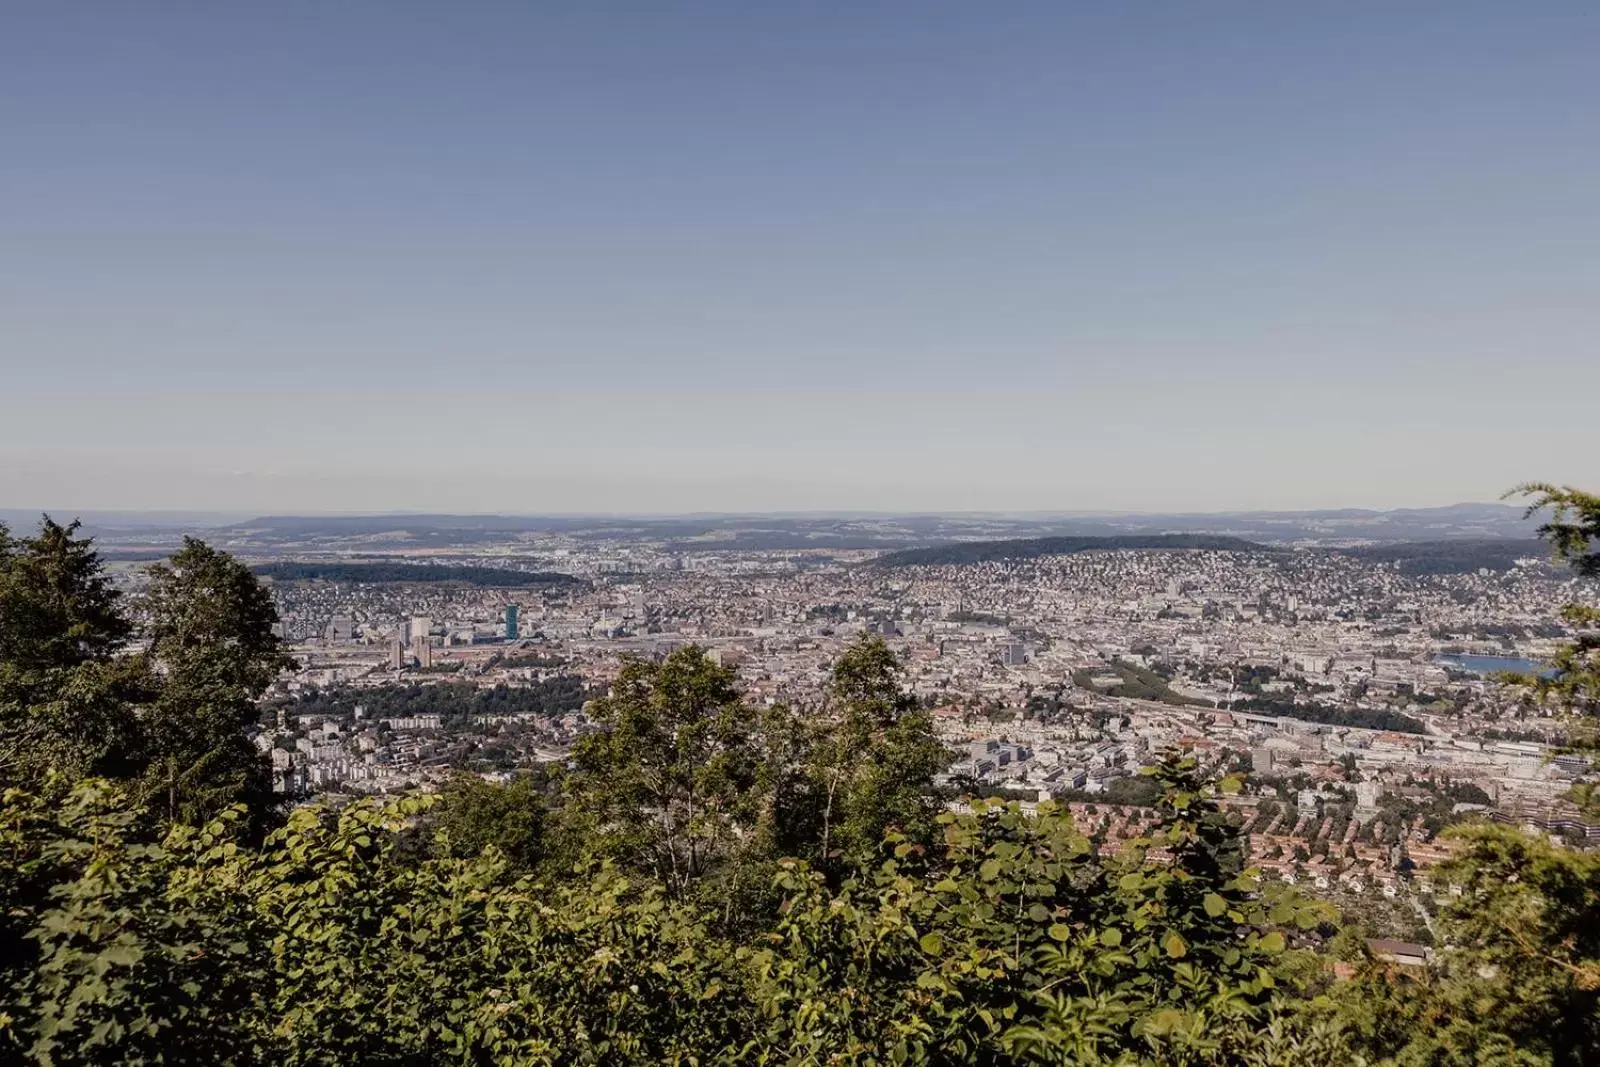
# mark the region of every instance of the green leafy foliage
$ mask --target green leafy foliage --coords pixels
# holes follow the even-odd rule
[[[736,872],[737,862],[762,814],[765,775],[756,718],[743,705],[731,671],[712,662],[697,646],[686,646],[659,663],[637,660],[625,664],[609,695],[592,703],[589,713],[604,729],[583,736],[573,748],[569,816],[584,826],[596,854],[619,859],[651,873],[672,895],[681,895],[710,874]]]
[[[1459,852],[1435,874],[1456,889],[1439,916],[1440,940],[1447,946],[1431,969],[1422,973],[1382,964],[1361,948],[1352,953],[1360,967],[1353,980],[1338,985],[1306,1011],[1336,1023],[1353,1053],[1373,1062],[1452,1065],[1493,1064],[1573,1064],[1594,1062],[1600,1047],[1600,857],[1563,848],[1503,827],[1472,825],[1446,831],[1458,842]]]
[[[187,538],[170,560],[149,568],[150,583],[140,605],[150,642],[146,656],[162,680],[153,700],[140,713],[149,766],[141,783],[170,820],[200,824],[235,803],[244,803],[259,823],[274,804],[270,770],[244,731],[257,717],[256,701],[281,671],[295,665],[272,630],[278,616],[270,596],[244,565],[198,540]]]
[[[249,1035],[239,1025],[238,1015],[249,1002],[259,962],[251,953],[237,905],[206,907],[193,879],[203,838],[181,831],[165,843],[155,840],[126,795],[104,783],[87,781],[58,801],[14,790],[6,792],[0,818],[0,961],[0,981],[8,991],[0,1008],[0,1051],[10,1060],[48,1064],[93,1063],[220,1063],[248,1059]],[[228,834],[234,812],[206,835]]]
[[[1600,748],[1600,603],[1576,601],[1564,606],[1561,616],[1570,630],[1570,640],[1559,646],[1546,671],[1536,676],[1506,675],[1501,679],[1521,689],[1533,700],[1553,706],[1568,716],[1567,734],[1574,747],[1594,751]],[[1600,497],[1580,490],[1543,483],[1531,483],[1518,487],[1513,493],[1532,497],[1527,514],[1548,512],[1548,520],[1539,529],[1540,536],[1549,542],[1556,559],[1569,565],[1577,574],[1590,577],[1600,575]],[[1584,790],[1577,798],[1592,813],[1600,813],[1600,798]]]
[[[733,1047],[742,1000],[730,957],[690,911],[669,902],[655,883],[634,881],[609,868],[554,886],[515,876],[493,848],[471,859],[412,859],[401,846],[405,829],[427,806],[419,799],[353,804],[340,813],[302,807],[259,850],[239,846],[230,816],[201,830],[175,829],[161,845],[144,842],[116,796],[103,785],[85,784],[58,813],[23,794],[7,794],[0,844],[17,862],[0,885],[8,924],[0,1039],[9,1059],[45,1064],[163,1063],[691,1063],[695,1050]]]
[[[496,785],[470,774],[457,774],[446,783],[431,814],[430,824],[439,854],[462,858],[477,856],[492,847],[500,850],[513,869],[522,872],[537,870],[551,856],[552,814],[550,808],[555,787],[547,773],[542,769],[520,776],[505,785]]]
[[[786,804],[785,845],[792,854],[803,856],[836,881],[846,870],[875,864],[890,829],[906,841],[925,845],[936,836],[935,818],[939,810],[932,791],[933,778],[949,766],[952,757],[936,737],[931,716],[900,686],[900,663],[879,636],[863,635],[836,661],[829,684],[829,704],[814,717],[801,742],[800,773]]]
[[[1330,917],[1325,907],[1260,881],[1238,858],[1236,833],[1188,760],[1173,756],[1156,769],[1164,793],[1151,835],[1118,855],[1101,855],[1061,809],[981,802],[938,816],[938,839],[927,846],[890,831],[883,862],[837,885],[798,858],[774,865],[779,904],[754,929],[730,931],[707,901],[606,861],[528,873],[495,846],[419,851],[407,844],[451,799],[408,798],[299,809],[257,848],[244,841],[242,806],[199,829],[176,825],[158,840],[118,787],[85,781],[62,804],[12,789],[0,812],[0,1057],[31,1063],[509,1064],[536,1063],[1136,1064],[1577,1063],[1596,1051],[1598,861],[1495,827],[1459,831],[1466,851],[1446,872],[1464,892],[1442,918],[1455,950],[1433,976],[1413,977],[1364,956],[1355,979],[1333,985],[1303,944]]]

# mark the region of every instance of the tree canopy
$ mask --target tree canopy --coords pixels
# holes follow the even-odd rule
[[[168,561],[149,567],[147,588],[131,605],[112,585],[89,539],[77,536],[78,524],[61,525],[46,517],[33,538],[15,538],[0,526],[0,769],[7,781],[51,792],[89,775],[133,784],[133,793],[170,821],[203,822],[241,802],[259,833],[276,817],[268,766],[245,732],[257,717],[256,702],[280,671],[292,664],[273,631],[278,618],[271,599],[243,564],[197,540],[187,539]]]
[[[253,568],[255,575],[279,582],[316,581],[360,583],[448,583],[487,588],[526,588],[542,586],[588,586],[588,582],[575,576],[557,572],[531,572],[502,567],[374,561],[370,562],[278,562],[259,565]]]

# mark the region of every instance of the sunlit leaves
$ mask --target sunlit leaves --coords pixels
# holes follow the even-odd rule
[[[772,881],[785,904],[749,939],[727,938],[704,903],[672,899],[654,879],[601,864],[544,881],[514,874],[498,848],[458,858],[409,854],[405,837],[432,802],[424,797],[299,809],[261,850],[239,846],[228,818],[151,841],[116,791],[89,783],[61,811],[16,791],[0,807],[0,849],[24,862],[0,872],[10,943],[27,947],[27,965],[0,961],[12,986],[0,995],[0,1047],[44,1063],[163,1062],[513,1064],[551,1062],[751,1064],[959,1063],[1345,1065],[1368,1053],[1432,1034],[1421,1014],[1401,1028],[1364,1022],[1341,990],[1307,1001],[1287,933],[1324,913],[1281,887],[1262,888],[1252,872],[1212,862],[1207,793],[1195,784],[1188,808],[1163,808],[1165,855],[1099,856],[1060,810],[991,803],[948,813],[944,844],[912,868],[909,851],[836,888],[803,860],[777,863]],[[1455,872],[1473,897],[1452,928],[1490,945],[1509,920],[1534,915],[1551,930],[1541,949],[1558,967],[1509,951],[1462,986],[1440,985],[1432,1011],[1458,1042],[1489,1049],[1503,1004],[1582,1006],[1594,962],[1584,939],[1596,862],[1533,846],[1510,830],[1479,830]]]

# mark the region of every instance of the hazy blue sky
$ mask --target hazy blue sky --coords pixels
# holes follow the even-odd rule
[[[5,3],[0,31],[0,506],[255,510],[1156,509],[1428,504],[1487,498],[1531,476],[1600,484],[1600,11],[1594,3],[1406,3],[540,2],[69,3]]]

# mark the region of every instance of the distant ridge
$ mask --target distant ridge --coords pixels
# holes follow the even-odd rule
[[[1100,550],[1193,550],[1247,552],[1278,552],[1284,550],[1236,537],[1192,534],[1050,537],[987,541],[956,542],[924,548],[910,549],[886,553],[873,561],[873,566],[892,567],[924,565],[956,565],[1005,560],[1019,560]]]

